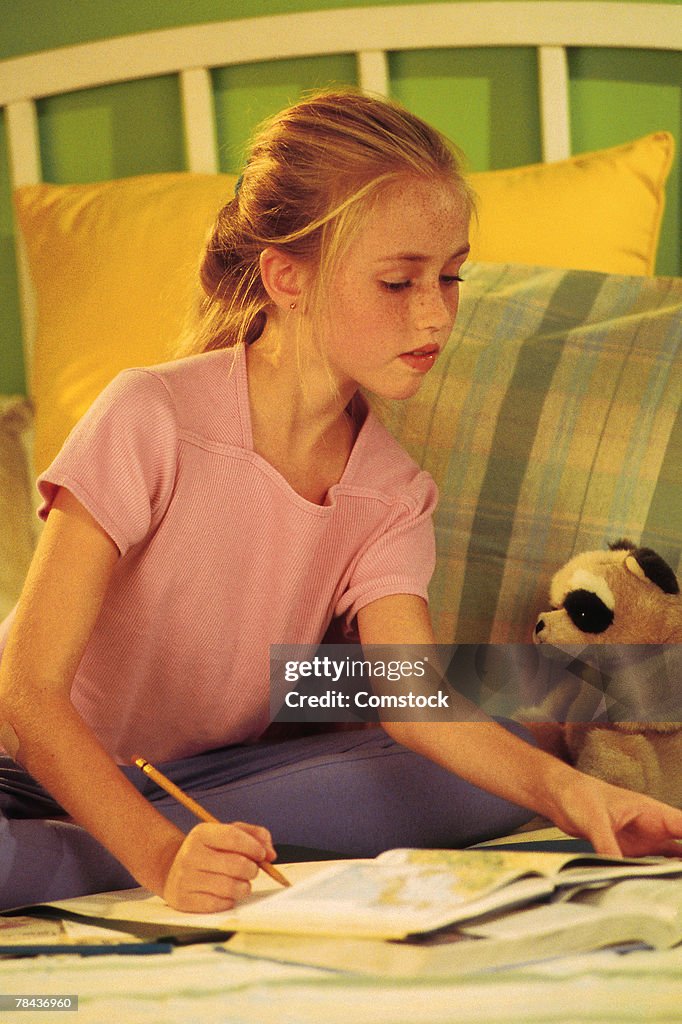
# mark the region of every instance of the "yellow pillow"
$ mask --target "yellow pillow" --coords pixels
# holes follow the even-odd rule
[[[200,256],[217,210],[232,196],[236,179],[229,175],[200,175],[181,173],[144,176],[86,185],[41,185],[20,187],[14,195],[36,295],[38,327],[29,379],[35,411],[34,465],[38,474],[52,461],[69,431],[104,387],[123,367],[159,363],[173,356],[192,303]]]
[[[215,212],[233,194],[234,176],[178,173],[143,176],[96,184],[26,186],[16,191],[16,204],[37,296],[38,330],[29,382],[36,412],[34,461],[38,473],[50,463],[69,431],[104,386],[123,367],[160,362],[172,355],[191,303],[199,257]],[[553,164],[474,174],[471,181],[479,197],[480,222],[473,232],[473,257],[478,260],[581,268],[616,273],[651,274],[664,202],[664,186],[673,156],[673,139],[668,133],[660,132],[628,144]]]
[[[674,155],[674,139],[670,133],[661,131],[625,144],[554,163],[472,174],[472,184],[479,197],[480,220],[472,226],[472,258],[490,262],[508,262],[631,275],[653,274],[665,199],[665,186]]]

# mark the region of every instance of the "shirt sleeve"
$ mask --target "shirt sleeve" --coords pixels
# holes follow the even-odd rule
[[[162,378],[149,370],[126,370],[115,378],[104,390],[72,431],[58,455],[37,481],[43,503],[38,511],[39,517],[46,520],[59,487],[65,487],[75,496],[112,539],[122,555],[146,536],[162,515],[172,491],[177,461],[177,420],[173,398]]]
[[[351,624],[360,609],[381,597],[398,594],[417,595],[428,601],[428,587],[435,568],[436,559],[434,529],[432,516],[438,500],[437,487],[430,475],[420,470],[393,506],[384,526],[360,554],[353,568],[349,585],[337,605],[335,616],[345,616],[347,625]]]

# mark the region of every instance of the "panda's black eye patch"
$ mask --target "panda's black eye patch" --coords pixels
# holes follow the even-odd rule
[[[614,614],[595,593],[582,589],[578,589],[568,594],[564,603],[564,607],[574,625],[583,632],[595,634],[601,633],[607,630],[613,622]]]

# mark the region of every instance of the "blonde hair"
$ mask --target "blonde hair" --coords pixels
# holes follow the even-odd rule
[[[264,329],[270,300],[260,277],[260,253],[271,245],[316,268],[312,293],[306,296],[307,308],[315,310],[335,262],[353,238],[369,208],[383,188],[408,174],[449,182],[463,195],[470,211],[473,205],[472,195],[464,178],[460,152],[435,129],[397,104],[350,90],[320,92],[294,105],[263,124],[256,135],[234,196],[218,214],[200,269],[201,296],[198,328],[189,347],[194,351],[206,351],[255,341]]]

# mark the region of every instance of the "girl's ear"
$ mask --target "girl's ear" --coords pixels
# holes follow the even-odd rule
[[[303,265],[297,260],[291,257],[276,247],[268,247],[260,254],[260,270],[262,282],[273,304],[284,310],[292,309],[299,302],[304,285],[305,275]]]

